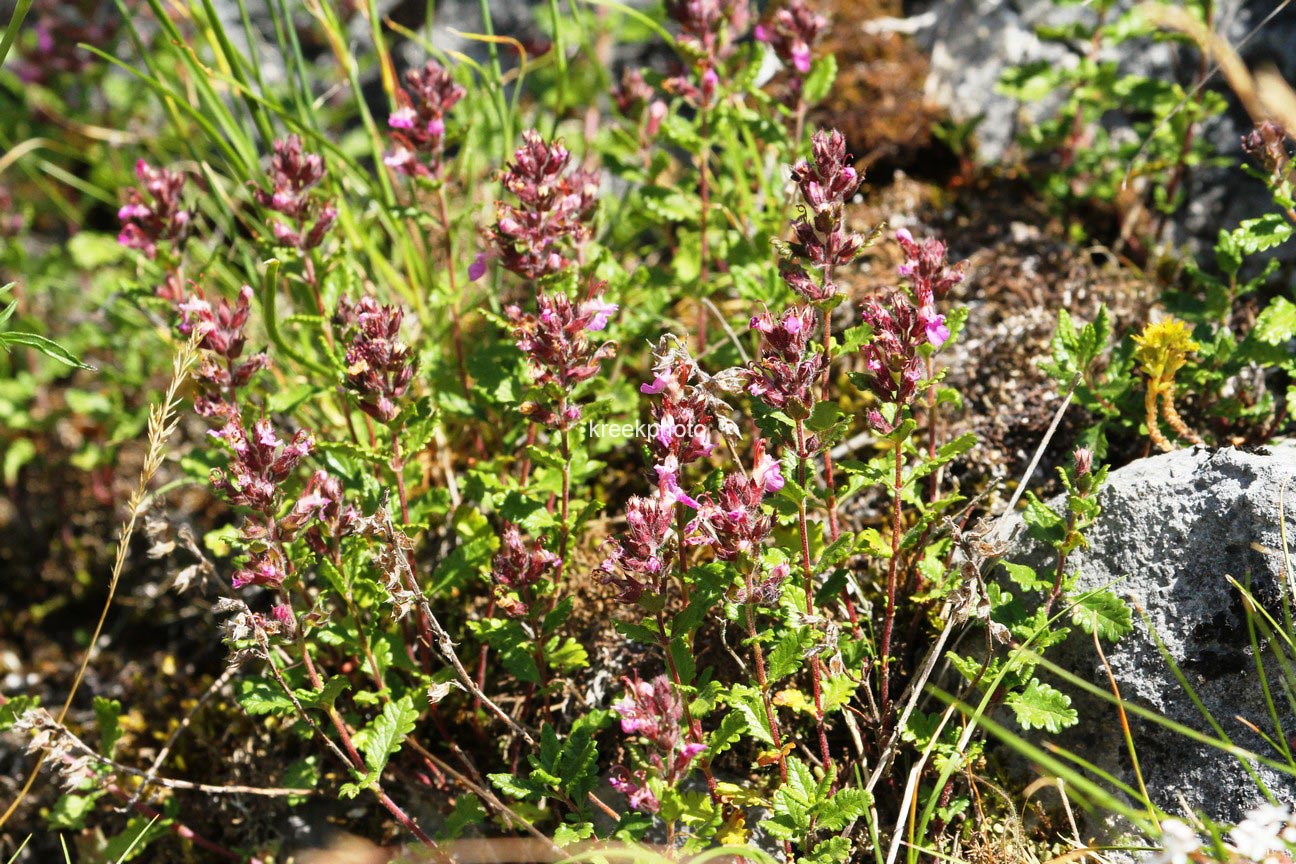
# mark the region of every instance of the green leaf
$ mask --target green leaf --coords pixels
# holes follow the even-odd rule
[[[769,667],[768,680],[772,683],[792,674],[803,666],[804,652],[810,637],[809,629],[791,629],[784,633],[779,642],[769,654],[768,661]]]
[[[285,714],[295,712],[292,702],[275,681],[260,676],[245,678],[239,681],[237,701],[249,715]]]
[[[5,450],[2,469],[3,482],[11,488],[17,483],[19,473],[24,465],[33,460],[37,454],[37,449],[32,440],[26,437],[18,437]]]
[[[1045,543],[1054,544],[1062,541],[1066,533],[1065,519],[1032,493],[1027,493],[1027,502],[1022,516],[1031,537]]]
[[[1271,213],[1260,217],[1242,221],[1234,232],[1238,248],[1245,254],[1255,254],[1280,245],[1290,239],[1294,230],[1293,226],[1283,215]]]
[[[1113,642],[1132,631],[1132,621],[1130,609],[1123,601],[1110,591],[1097,591],[1087,593],[1076,599],[1071,611],[1072,620],[1082,630],[1091,635],[1096,632],[1103,639]]]
[[[0,732],[6,731],[27,711],[39,706],[40,702],[39,697],[28,695],[19,694],[8,697],[7,701],[0,707]]]
[[[13,331],[0,334],[0,345],[7,350],[13,346],[19,346],[32,348],[55,360],[75,368],[91,370],[96,368],[80,361],[67,349],[56,342],[45,337],[32,333]]]
[[[85,827],[86,818],[94,812],[96,803],[104,792],[98,792],[87,795],[69,793],[60,796],[46,817],[46,824],[49,829],[80,831]]]
[[[862,817],[868,810],[872,802],[872,795],[863,789],[846,787],[842,789],[823,803],[819,810],[816,827],[830,831],[838,831]]]
[[[1026,565],[1001,562],[1010,579],[1016,584],[1027,591],[1043,590],[1051,587],[1052,583],[1047,579],[1039,577],[1034,568]]]
[[[571,637],[567,637],[562,644],[547,655],[547,659],[552,669],[562,673],[567,673],[588,666],[588,655],[585,647]]]
[[[773,797],[774,816],[762,824],[767,832],[775,838],[788,840],[795,839],[799,841],[809,833],[812,825],[811,812],[818,800],[819,788],[809,767],[796,756],[790,755],[786,758],[787,782],[776,790]]]
[[[1071,698],[1055,688],[1032,678],[1024,690],[1009,695],[1004,702],[1014,711],[1018,722],[1025,730],[1042,729],[1055,734],[1078,722],[1078,713],[1070,707]]]
[[[836,79],[838,71],[837,61],[833,54],[826,54],[813,62],[811,69],[804,81],[803,93],[806,103],[813,106],[827,97]]]
[[[500,773],[493,773],[486,775],[491,783],[504,794],[516,800],[521,801],[539,797],[537,792],[531,788],[528,783],[510,774]]]
[[[844,864],[851,860],[851,841],[848,837],[834,836],[815,844],[809,855],[797,860],[803,864]]]
[[[727,696],[728,703],[745,720],[748,732],[755,738],[765,744],[773,747],[774,741],[765,711],[763,701],[759,690],[749,685],[738,684],[731,687]]]
[[[686,686],[691,685],[696,674],[696,661],[691,647],[682,636],[671,639],[669,648],[671,655],[678,672],[681,683]]]
[[[640,191],[644,209],[664,222],[694,222],[700,212],[700,199],[695,195],[678,188],[648,187]]]
[[[295,695],[305,708],[331,708],[340,694],[350,687],[350,682],[343,675],[333,675],[324,685],[322,689],[318,691],[313,688],[305,688],[295,691]]]
[[[1274,298],[1264,310],[1257,317],[1251,336],[1264,344],[1275,346],[1281,346],[1296,337],[1296,305],[1283,297],[1279,296]]]
[[[98,269],[121,261],[127,257],[127,251],[117,240],[116,235],[87,231],[80,231],[67,242],[67,249],[69,256],[78,269],[90,271]]]
[[[309,790],[313,789],[319,784],[320,774],[317,756],[309,756],[293,762],[285,769],[281,783],[285,788]]]
[[[731,711],[723,717],[718,725],[709,735],[707,746],[707,756],[711,759],[728,749],[741,738],[742,734],[748,727],[747,721],[739,711]]]
[[[95,696],[93,700],[93,709],[96,719],[100,737],[101,754],[109,758],[113,756],[115,748],[123,733],[120,724],[120,718],[122,707],[118,700]]]
[[[458,799],[452,812],[447,816],[444,824],[438,833],[438,840],[453,840],[458,838],[470,827],[484,823],[488,815],[477,796],[467,792]]]
[[[407,694],[399,699],[387,703],[378,717],[359,736],[358,747],[363,755],[368,773],[354,784],[347,784],[340,790],[343,795],[353,797],[361,790],[369,787],[380,777],[391,756],[398,752],[405,738],[413,729],[420,714],[415,706],[413,694]]]

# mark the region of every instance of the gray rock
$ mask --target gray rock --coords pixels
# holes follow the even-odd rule
[[[1019,121],[1045,115],[1056,106],[1046,102],[1023,106],[995,90],[1001,74],[1013,65],[1040,60],[1055,64],[1075,64],[1085,46],[1069,46],[1038,40],[1035,28],[1041,24],[1060,25],[1081,18],[1092,21],[1095,13],[1086,6],[1063,6],[1048,0],[915,0],[905,6],[908,13],[925,16],[930,25],[920,28],[915,36],[932,57],[927,89],[956,119],[967,120],[980,114],[986,117],[977,130],[980,157],[987,161],[1003,160],[1020,130]],[[1200,250],[1209,250],[1219,229],[1234,227],[1240,219],[1259,215],[1272,207],[1262,185],[1235,168],[1196,168],[1186,185],[1187,203],[1173,224],[1170,240]],[[1272,61],[1289,82],[1296,80],[1296,6],[1283,7],[1275,0],[1216,0],[1216,28],[1250,65]],[[1117,60],[1123,73],[1175,80],[1189,87],[1199,65],[1197,49],[1170,44],[1133,41],[1109,49],[1103,58]],[[1200,134],[1221,154],[1241,162],[1240,137],[1251,129],[1250,121],[1217,73],[1208,84],[1228,96],[1230,110],[1206,123]],[[1113,16],[1131,7],[1138,0],[1120,0]]]
[[[1100,494],[1102,514],[1088,533],[1091,546],[1072,554],[1067,571],[1079,571],[1079,591],[1107,586],[1145,614],[1207,710],[1237,746],[1277,759],[1271,748],[1237,718],[1244,718],[1274,735],[1248,634],[1246,615],[1239,593],[1225,580],[1228,575],[1249,586],[1259,601],[1280,621],[1284,572],[1279,520],[1279,491],[1288,482],[1287,534],[1296,544],[1296,481],[1296,446],[1286,444],[1259,451],[1194,448],[1140,460],[1112,473]],[[1218,820],[1238,821],[1262,796],[1237,758],[1130,714],[1131,727],[1142,773],[1153,801],[1171,814],[1186,806]],[[1134,612],[1135,632],[1104,648],[1124,698],[1208,735],[1212,731],[1162,656],[1140,616]],[[1135,787],[1136,783],[1113,704],[1052,681],[1071,696],[1081,723],[1052,740]],[[1090,639],[1079,632],[1048,656],[1106,691],[1107,676]],[[1296,779],[1264,767],[1255,768],[1270,790],[1287,803],[1296,802]],[[1296,732],[1293,716],[1283,700],[1277,667],[1266,659],[1270,681],[1288,733]],[[1046,563],[1046,551],[1027,540],[1010,560]],[[1121,829],[1110,823],[1089,828],[1112,839]]]

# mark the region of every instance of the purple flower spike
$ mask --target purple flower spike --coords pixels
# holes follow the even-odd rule
[[[596,375],[601,361],[612,355],[616,345],[611,342],[598,344],[590,340],[588,334],[603,329],[616,306],[601,299],[602,283],[591,283],[588,299],[577,305],[564,293],[540,293],[537,297],[538,314],[524,314],[514,305],[505,311],[512,324],[514,338],[519,348],[527,358],[536,382],[541,385],[555,384],[567,394],[579,383]],[[535,419],[549,426],[564,427],[571,418],[561,418],[550,409],[539,409]]]
[[[517,204],[498,203],[496,224],[491,234],[498,255],[505,268],[527,279],[541,279],[571,266],[570,250],[583,244],[590,236],[590,221],[597,203],[599,179],[595,172],[570,168],[571,154],[560,142],[546,143],[535,130],[523,132],[523,145],[515,151],[514,158],[502,176],[503,185],[519,200]]]
[[[824,355],[810,347],[810,339],[815,326],[815,309],[809,306],[795,306],[786,310],[776,319],[768,311],[752,319],[752,328],[764,335],[761,356],[751,362],[748,392],[772,407],[789,412],[790,416],[807,416],[814,401],[813,388],[823,370]]]
[[[827,19],[816,13],[805,0],[790,0],[774,15],[769,27],[758,27],[758,40],[768,43],[782,62],[793,67],[799,75],[806,75],[811,69],[811,49],[827,28]]]
[[[393,131],[391,136],[396,146],[384,159],[384,163],[398,172],[413,177],[437,177],[441,174],[446,132],[445,116],[466,94],[466,90],[454,80],[450,73],[434,61],[430,60],[420,69],[412,69],[405,73],[405,87],[397,90],[396,98],[400,105],[388,118],[388,125]]]
[[[367,295],[355,301],[343,297],[332,320],[347,345],[345,357],[346,366],[345,388],[357,396],[360,409],[381,422],[390,423],[400,414],[399,402],[407,393],[417,366],[417,359],[399,335],[405,312],[398,307],[381,305],[372,297]]]
[[[272,190],[255,190],[254,196],[259,204],[269,210],[282,214],[294,223],[295,228],[278,221],[272,223],[272,230],[278,244],[304,250],[312,249],[319,245],[336,220],[338,211],[331,204],[324,204],[310,191],[321,182],[326,172],[322,156],[304,152],[301,139],[292,134],[288,138],[274,141],[271,165]]]
[[[138,250],[151,259],[156,257],[159,243],[166,241],[177,242],[184,238],[194,218],[193,212],[181,208],[181,195],[186,182],[185,174],[150,166],[141,158],[136,164],[135,173],[142,187],[128,190],[126,203],[119,208],[118,217],[123,224],[117,240],[121,245]]]
[[[949,339],[950,331],[946,325],[944,316],[936,312],[935,303],[943,298],[949,290],[964,279],[963,262],[951,267],[946,262],[946,246],[936,239],[929,239],[921,243],[917,242],[908,230],[901,228],[896,233],[896,238],[905,254],[905,260],[897,269],[899,274],[910,279],[917,302],[919,318],[929,341],[933,346],[939,348]]]

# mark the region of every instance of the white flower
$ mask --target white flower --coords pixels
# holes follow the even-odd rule
[[[1168,819],[1160,823],[1162,848],[1149,859],[1149,864],[1189,864],[1190,856],[1201,849],[1201,844],[1194,830],[1183,822],[1175,819]]]
[[[1282,850],[1285,846],[1283,838],[1292,814],[1287,807],[1269,804],[1263,804],[1252,810],[1243,821],[1230,832],[1230,838],[1237,852],[1244,857],[1263,862],[1272,852]]]

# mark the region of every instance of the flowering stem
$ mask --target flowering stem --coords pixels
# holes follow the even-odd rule
[[[836,543],[840,534],[840,528],[834,479],[834,464],[830,447],[823,447],[824,472],[827,500],[826,500],[830,540]],[[832,352],[831,311],[825,307],[823,314],[824,371],[822,381],[822,398],[827,402],[831,395],[831,370]],[[849,587],[843,587],[841,597],[854,633],[858,638],[861,634],[857,612],[849,595]],[[824,284],[832,284],[832,268],[830,264],[825,271]]]
[[[677,694],[680,699],[685,720],[689,730],[689,734],[695,744],[703,744],[701,724],[692,715],[689,700],[684,692],[682,680],[671,649],[671,640],[667,632],[664,610],[659,610],[656,617],[660,642],[666,661],[667,667]],[[709,761],[704,761],[701,766],[712,801],[719,801],[715,778],[711,771]]]
[[[756,627],[754,605],[751,599],[754,593],[753,573],[749,569],[745,574],[746,587],[748,600],[745,604],[745,617],[748,635],[751,642],[762,700],[770,727],[774,748],[778,755],[778,762],[780,781],[785,783],[787,779],[786,758],[783,752],[780,730],[770,695],[763,652]]]
[[[903,440],[896,443],[891,557],[889,563],[887,583],[887,603],[880,643],[880,697],[879,706],[884,729],[888,723],[889,691],[889,671],[890,649],[894,622],[896,593],[902,525]]]
[[[560,513],[560,540],[557,578],[560,582],[564,574],[567,559],[570,533],[569,520],[571,473],[571,450],[569,436],[569,425],[566,419],[567,401],[565,395],[560,402],[560,411],[563,418],[560,433],[560,453],[562,460],[562,479]],[[551,609],[555,603],[559,592],[555,591],[551,603]]]
[[[1059,552],[1057,565],[1055,569],[1055,579],[1053,587],[1044,607],[1045,617],[1049,614],[1053,605],[1061,594],[1066,562],[1068,557],[1064,547]],[[1066,536],[1069,539],[1076,529],[1077,515],[1073,510],[1069,515],[1067,527]]]
[[[444,183],[438,186],[438,199],[439,213],[443,231],[447,275],[451,297],[450,304],[452,342],[455,353],[460,382],[466,395],[470,392],[462,339],[460,315],[461,295],[457,284],[456,267],[452,231]]]
[[[707,289],[709,273],[709,259],[708,226],[710,199],[709,176],[709,156],[711,147],[708,105],[704,102],[699,108],[700,134],[702,145],[699,155],[699,178],[698,183],[700,202],[699,272],[698,280],[699,292],[699,308],[697,329],[698,347],[699,353],[705,352],[707,345],[707,333],[708,311],[705,304],[700,302]]]
[[[804,497],[798,497],[798,525],[801,542],[802,561],[807,617],[814,617],[814,581],[809,549],[809,541],[807,511]],[[820,752],[825,770],[832,764],[827,741],[822,703],[820,658],[816,655],[811,658],[812,685]],[[795,423],[798,465],[798,479],[801,489],[805,490],[809,457],[807,450],[804,419],[797,419]]]
[[[1150,439],[1162,452],[1169,452],[1174,449],[1170,442],[1166,439],[1159,427],[1158,397],[1158,387],[1155,381],[1149,381],[1145,394],[1145,421]]]

